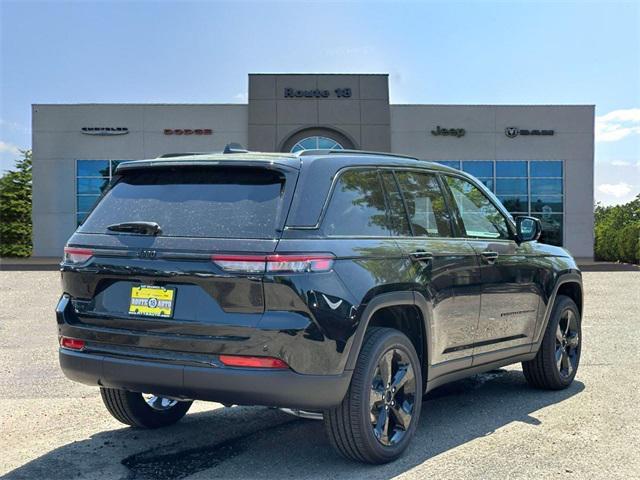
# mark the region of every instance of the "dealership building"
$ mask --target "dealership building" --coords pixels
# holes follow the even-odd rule
[[[351,149],[387,152],[412,156],[422,160],[440,162],[471,173],[487,185],[514,215],[523,214],[540,217],[544,228],[543,241],[563,246],[578,258],[593,258],[594,105],[467,105],[389,104],[388,74],[249,74],[247,104],[37,104],[32,106],[33,158],[33,255],[39,257],[60,257],[65,242],[99,197],[120,161],[150,158],[177,152],[212,152],[222,150],[227,143],[236,142],[254,151],[287,152],[318,148]]]

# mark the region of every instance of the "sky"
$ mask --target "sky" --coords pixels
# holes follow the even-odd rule
[[[0,0],[0,171],[11,167],[19,149],[30,148],[31,103],[246,103],[247,73],[294,72],[389,73],[391,103],[460,104],[596,104],[595,197],[604,204],[626,203],[640,193],[640,2],[401,2],[325,2],[119,1],[46,2]]]

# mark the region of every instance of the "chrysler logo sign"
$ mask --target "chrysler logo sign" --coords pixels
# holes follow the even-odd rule
[[[506,127],[505,130],[505,135],[509,138],[514,138],[519,135],[524,136],[547,136],[554,135],[554,130],[528,129],[520,129],[517,127]]]
[[[81,127],[81,132],[88,135],[107,136],[122,135],[130,133],[128,127]]]

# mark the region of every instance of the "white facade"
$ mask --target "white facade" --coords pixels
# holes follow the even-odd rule
[[[227,143],[236,142],[242,145],[271,144],[285,146],[298,142],[306,134],[323,135],[352,147],[365,149],[378,140],[381,149],[390,144],[390,151],[432,161],[492,161],[495,167],[493,184],[507,181],[495,177],[504,162],[521,162],[528,170],[541,167],[540,161],[562,162],[562,196],[555,195],[553,217],[562,223],[563,245],[576,257],[589,258],[593,256],[594,106],[400,105],[371,109],[371,101],[363,95],[359,105],[351,98],[329,98],[326,103],[334,110],[345,107],[345,115],[339,126],[320,121],[309,113],[308,122],[289,127],[290,133],[272,140],[271,128],[276,134],[292,123],[281,112],[269,120],[270,102],[261,98],[254,101],[263,103],[252,106],[252,94],[248,105],[232,104],[113,104],[33,105],[33,221],[34,256],[60,257],[64,244],[75,228],[82,212],[100,193],[92,190],[99,182],[95,175],[108,176],[109,167],[97,175],[91,167],[108,165],[112,161],[152,158],[171,152],[206,152],[222,150]],[[362,85],[365,80],[383,89],[387,88],[386,76],[362,76],[341,75],[329,77],[335,85]],[[322,112],[323,97],[293,100],[296,115],[303,118],[305,109]],[[83,128],[127,128],[127,134],[101,136],[84,133]],[[298,80],[313,87],[310,77],[319,77],[315,84],[320,84],[325,75],[287,76],[286,87]],[[536,188],[544,188],[545,178],[530,178],[533,173],[528,171],[526,179],[529,197]],[[260,82],[273,81],[270,76],[254,76],[252,88],[255,93],[264,88]],[[464,135],[432,135],[437,128],[464,130]],[[554,133],[545,135],[523,135],[528,130],[546,130]],[[509,137],[504,130],[511,127],[520,128],[521,135]],[[374,129],[381,131],[368,142],[365,133]],[[279,105],[287,105],[287,99],[279,98],[272,102],[277,110]],[[512,183],[525,186],[525,180],[514,179]],[[549,178],[549,185],[561,181]],[[349,111],[358,108],[358,116]],[[367,94],[383,97],[375,92]],[[212,134],[201,134],[208,129]]]

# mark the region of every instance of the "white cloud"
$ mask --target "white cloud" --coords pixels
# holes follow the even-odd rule
[[[18,147],[12,144],[2,141],[0,141],[0,154],[20,155],[20,151]]]
[[[632,190],[632,186],[624,182],[620,182],[616,184],[602,184],[597,187],[598,191],[606,195],[612,196],[616,198],[621,198],[627,196]]]
[[[237,100],[242,103],[247,103],[248,101],[248,94],[245,92],[241,92],[243,93],[238,93],[233,97],[235,101],[236,100]]]
[[[611,164],[612,166],[627,167],[632,165],[631,162],[623,160],[615,160],[611,162]]]
[[[630,135],[635,135],[640,134],[640,108],[624,109],[616,110],[600,116],[596,116],[595,123],[595,138],[596,142],[614,142],[622,139]]]

